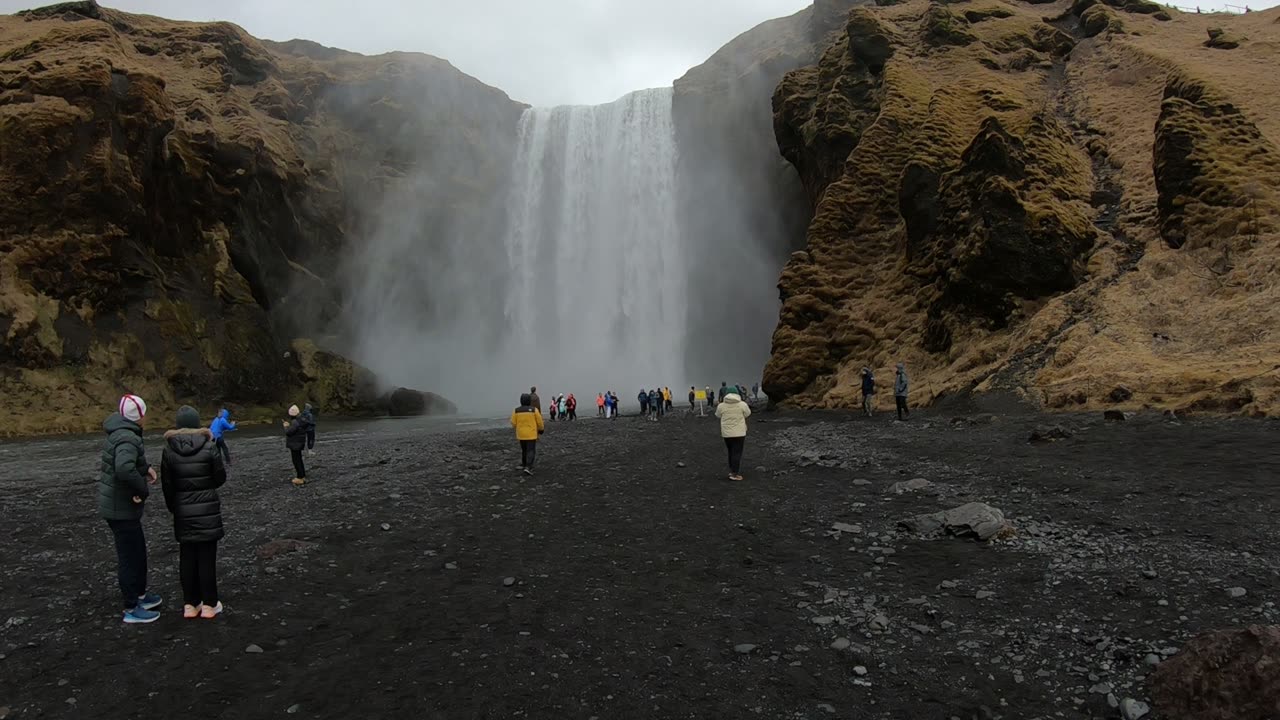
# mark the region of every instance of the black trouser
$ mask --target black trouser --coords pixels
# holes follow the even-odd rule
[[[537,440],[520,440],[522,467],[532,469],[534,465],[536,457],[536,450]]]
[[[727,448],[729,465],[731,472],[735,475],[739,474],[742,456],[745,444],[745,437],[723,438]]]
[[[216,448],[221,454],[226,465],[231,465],[231,458],[228,446],[226,444],[224,438],[219,437],[215,442]]]
[[[125,610],[130,610],[136,608],[139,598],[146,593],[148,571],[146,542],[141,520],[108,520],[107,522],[113,534],[118,562],[118,580]]]
[[[180,542],[180,577],[185,605],[197,606],[202,604],[215,607],[219,601],[217,588],[216,569],[217,541],[193,543]]]
[[[305,479],[306,475],[302,452],[302,448],[296,449],[290,448],[291,457],[295,470],[296,478]]]
[[[569,414],[569,419],[572,420],[576,420],[576,408],[575,408],[568,410]]]
[[[909,411],[907,403],[907,397],[901,396],[895,396],[897,412],[897,416],[899,420],[903,420],[909,417]]]
[[[307,432],[307,449],[313,449],[315,445],[315,434],[314,430],[312,430]]]

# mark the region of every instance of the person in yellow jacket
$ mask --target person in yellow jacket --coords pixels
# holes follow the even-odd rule
[[[741,481],[740,466],[747,433],[747,418],[752,414],[749,405],[743,401],[736,388],[732,388],[726,393],[722,402],[716,406],[715,413],[720,420],[722,437],[727,448],[730,471],[729,480]]]
[[[524,474],[531,476],[536,456],[536,447],[539,436],[543,434],[545,430],[542,414],[533,406],[530,394],[522,394],[520,399],[521,405],[513,411],[510,420],[511,425],[515,428],[516,437],[521,447],[521,468]]]

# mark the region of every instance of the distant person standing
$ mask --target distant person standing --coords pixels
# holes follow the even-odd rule
[[[875,391],[875,380],[874,375],[868,367],[863,367],[861,371],[861,383],[862,403],[863,411],[867,417],[873,416],[873,398]]]
[[[711,386],[706,386],[704,391],[706,396],[708,407],[713,409],[716,405],[716,396],[710,387]]]
[[[758,382],[753,384],[752,391],[753,399],[758,401],[759,397],[760,386]]]
[[[220,410],[218,415],[211,424],[209,428],[217,449],[221,455],[226,466],[231,465],[231,460],[229,450],[225,442],[225,433],[237,430],[237,425],[229,420],[229,411],[225,408]]]
[[[175,539],[179,542],[180,578],[184,600],[183,616],[188,619],[201,618],[212,619],[221,614],[224,609],[218,597],[216,574],[217,544],[224,534],[218,489],[226,482],[226,469],[210,430],[202,428],[197,410],[184,405],[177,413],[176,428],[165,433],[165,443],[161,463],[161,482],[166,504],[173,516]]]
[[[727,392],[723,401],[716,409],[716,415],[721,421],[721,434],[726,446],[730,471],[729,480],[741,481],[740,467],[747,433],[747,418],[752,414],[749,405],[735,392]]]
[[[896,367],[896,374],[894,388],[895,399],[897,411],[897,420],[902,421],[909,419],[908,397],[909,391],[909,380],[903,363],[899,362]]]
[[[671,412],[673,409],[673,393],[669,387],[664,387],[664,397],[665,409],[667,413]]]
[[[316,442],[316,424],[313,406],[307,402],[304,406],[301,416],[303,420],[308,425],[306,435],[308,455],[314,456],[314,449]]]
[[[650,394],[642,388],[637,396],[640,406],[641,416],[647,419],[649,415],[649,402]]]
[[[609,397],[612,413],[611,419],[616,420],[620,413],[620,400],[615,390],[609,393]]]
[[[539,396],[536,389],[536,385],[530,389],[529,397],[531,398],[531,406],[540,413],[542,412],[542,408]]]
[[[306,482],[306,471],[303,459],[303,451],[306,447],[307,437],[309,426],[303,418],[297,405],[293,405],[288,409],[289,420],[283,422],[286,445],[290,452],[293,465],[295,469],[295,476],[291,481],[294,486],[303,486]]]
[[[597,399],[597,415],[600,419],[606,417],[605,409],[606,405],[605,397],[603,393],[599,393]]]
[[[570,393],[566,402],[568,412],[569,420],[576,420],[576,410],[577,402],[575,396],[571,393]]]
[[[696,409],[696,388],[692,385],[688,394],[688,399],[690,406],[690,410],[692,414]]]
[[[661,395],[657,389],[651,389],[648,395],[648,399],[650,410],[650,416],[653,421],[657,421],[661,414]]]
[[[536,457],[536,447],[539,436],[545,432],[542,414],[533,407],[531,397],[528,393],[520,397],[520,406],[513,411],[510,420],[521,448],[521,471],[528,476],[532,476]]]
[[[726,397],[729,393],[729,389],[726,382],[721,381],[723,382],[719,390],[719,394],[718,398],[719,402],[724,402]]]
[[[123,621],[127,624],[153,623],[160,616],[154,609],[162,604],[162,598],[147,591],[148,571],[147,547],[142,522],[145,502],[149,495],[149,486],[157,482],[156,473],[146,459],[142,436],[146,421],[146,403],[138,396],[129,394],[121,397],[116,411],[103,422],[103,429],[107,436],[101,454],[101,469],[97,486],[99,513],[111,529],[117,554],[117,577],[123,600]]]

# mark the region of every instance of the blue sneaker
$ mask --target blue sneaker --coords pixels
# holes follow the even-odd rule
[[[163,601],[161,597],[155,594],[149,592],[139,597],[139,601],[138,605],[145,610],[151,610],[162,605]]]
[[[124,611],[123,622],[127,624],[144,624],[153,622],[159,619],[160,613],[145,608],[140,605],[132,609]]]

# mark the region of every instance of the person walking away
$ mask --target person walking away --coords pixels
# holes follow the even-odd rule
[[[862,403],[863,411],[867,417],[873,416],[873,398],[875,391],[875,380],[872,371],[867,367],[863,367],[861,371],[861,383]]]
[[[664,387],[664,395],[665,409],[669,414],[673,409],[673,395],[669,387]]]
[[[156,483],[156,473],[146,459],[142,435],[146,422],[146,404],[139,396],[127,394],[120,399],[116,411],[103,422],[103,429],[106,435],[101,455],[101,465],[97,488],[99,514],[111,529],[117,556],[117,575],[123,601],[123,622],[127,624],[142,624],[154,622],[160,615],[153,610],[162,604],[162,598],[147,591],[148,569],[147,548],[142,524],[145,502],[149,495],[149,486]]]
[[[723,403],[729,391],[728,387],[726,382],[722,381],[722,384],[719,390],[719,394],[718,398],[719,402]]]
[[[316,425],[313,406],[307,402],[304,406],[301,416],[303,420],[308,426],[306,433],[307,447],[308,455],[314,456],[314,452],[316,433]]]
[[[529,395],[531,399],[531,406],[540,413],[542,412],[542,408],[539,396],[537,392],[536,386],[531,387]]]
[[[646,419],[648,419],[649,409],[649,394],[642,388],[637,396],[641,407],[641,416]]]
[[[902,421],[909,419],[908,396],[909,382],[905,367],[903,363],[899,362],[896,367],[896,374],[894,388],[895,399],[897,411],[897,420]]]
[[[696,388],[692,385],[688,394],[688,399],[690,406],[690,412],[693,413],[696,409]]]
[[[648,399],[651,415],[651,419],[656,422],[659,418],[660,412],[660,395],[656,389],[649,390]]]
[[[570,421],[576,420],[576,408],[577,402],[575,396],[571,393],[570,393],[567,400],[567,405]]]
[[[523,394],[520,399],[520,406],[513,411],[510,420],[521,448],[521,471],[528,476],[532,476],[536,457],[536,448],[538,437],[546,431],[541,413],[534,408],[529,394]]]
[[[752,414],[749,406],[736,392],[727,392],[723,402],[716,407],[716,415],[720,420],[722,437],[726,446],[730,471],[729,480],[741,481],[740,467],[747,433],[747,418]]]
[[[215,443],[216,448],[222,457],[225,465],[230,466],[231,462],[230,453],[225,441],[225,433],[237,430],[237,425],[229,420],[229,411],[223,408],[211,424],[209,429]]]
[[[292,484],[296,486],[306,485],[306,472],[302,454],[306,446],[308,426],[303,418],[297,405],[293,405],[288,409],[288,414],[291,419],[282,423],[285,429],[285,436],[286,446],[289,450],[295,471],[295,476],[292,480]]]
[[[216,573],[217,543],[224,535],[218,489],[226,482],[226,468],[211,431],[202,427],[196,409],[184,405],[177,413],[175,428],[164,433],[165,445],[161,460],[161,484],[166,504],[173,517],[175,539],[179,542],[179,571],[184,601],[183,618],[213,619],[222,613],[223,608],[218,596]]]
[[[758,382],[753,384],[752,389],[752,395],[754,400],[759,400],[759,391],[760,387]]]
[[[597,417],[602,418],[606,417],[605,410],[606,403],[603,393],[599,393],[597,397]]]

